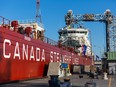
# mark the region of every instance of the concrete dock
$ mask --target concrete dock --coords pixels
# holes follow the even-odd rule
[[[23,81],[15,82],[13,83],[1,84],[0,87],[49,87],[48,79],[49,80],[51,79],[46,77],[41,79],[40,78],[38,79]],[[84,75],[83,74],[83,78],[79,78],[79,75],[73,75],[71,76],[59,78],[59,79],[62,83],[65,78],[70,78],[70,82],[72,83],[72,87],[84,87],[85,84],[90,81],[90,78],[88,76]],[[99,76],[99,79],[92,79],[94,83],[95,82],[96,83],[98,87],[108,87],[108,84],[109,80],[106,80],[102,79],[102,76]],[[109,79],[111,77],[110,82],[111,80],[110,84],[111,83],[110,87],[116,87],[116,82],[115,78],[110,76],[109,75]]]

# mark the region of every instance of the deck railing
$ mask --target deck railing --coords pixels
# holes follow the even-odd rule
[[[55,41],[47,37],[46,38],[45,36],[43,41],[48,44],[55,46],[58,46],[58,43]]]
[[[35,19],[32,19],[28,20],[18,20],[18,23],[21,24],[27,24],[38,23],[39,26],[43,28],[44,24],[43,26],[43,23],[38,22],[37,23]]]
[[[6,25],[10,25],[10,20],[5,18],[1,16],[0,17],[0,25],[4,25],[2,26]]]

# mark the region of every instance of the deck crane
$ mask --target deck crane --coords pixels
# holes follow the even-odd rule
[[[42,21],[40,9],[40,0],[36,0],[36,22],[39,22],[42,23]],[[38,20],[39,20],[40,21],[38,21]]]

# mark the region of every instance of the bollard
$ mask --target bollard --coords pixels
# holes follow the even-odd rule
[[[71,84],[70,79],[69,78],[65,78],[64,80],[65,81],[61,83],[60,86],[61,87],[72,87]]]
[[[83,78],[83,74],[82,76],[80,73],[79,78]]]
[[[97,87],[97,84],[95,82],[91,81],[89,83],[88,81],[85,85],[85,87]]]
[[[49,87],[60,87],[60,82],[58,78],[59,75],[50,75],[51,80],[50,78],[49,83]]]
[[[71,84],[70,80],[71,79],[67,78],[65,79],[64,80],[64,84],[66,84],[66,87],[72,87]]]
[[[70,82],[70,79],[69,78],[65,78],[64,81],[65,82]]]
[[[108,80],[107,73],[104,73],[104,80]]]

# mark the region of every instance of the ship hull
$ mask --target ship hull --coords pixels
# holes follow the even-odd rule
[[[92,61],[91,58],[87,57],[78,56],[78,55],[67,51],[57,47],[51,45],[39,40],[33,39],[29,37],[25,36],[10,30],[2,27],[0,27],[0,83],[4,83],[13,81],[22,80],[30,79],[35,78],[40,78],[47,74],[47,68],[50,62],[63,62],[67,63],[71,65],[80,65],[78,64],[87,65],[91,65]]]

